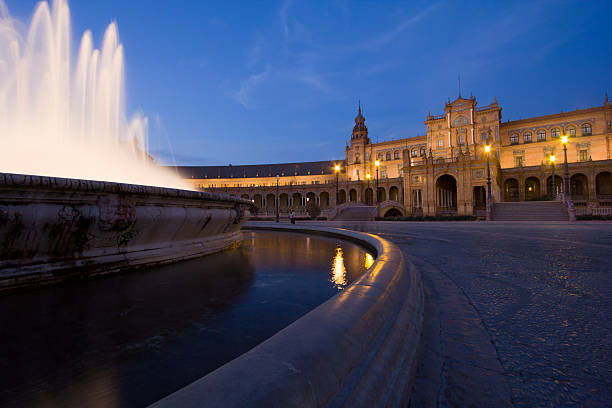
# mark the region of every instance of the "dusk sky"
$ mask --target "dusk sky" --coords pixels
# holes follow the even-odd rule
[[[423,135],[426,113],[441,114],[447,98],[457,98],[459,72],[463,97],[473,93],[480,105],[490,104],[495,96],[502,107],[503,121],[602,105],[606,91],[612,92],[612,52],[609,46],[612,1],[456,1],[357,2],[343,1],[263,1],[235,2],[123,0],[71,0],[74,48],[85,29],[91,29],[98,48],[107,24],[116,19],[125,51],[127,70],[128,115],[141,109],[148,117],[153,156],[170,164],[173,150],[177,164],[190,165],[247,164],[343,159],[345,142],[349,139],[360,99],[372,141],[380,141]],[[6,0],[10,13],[21,20],[29,21],[37,0]]]

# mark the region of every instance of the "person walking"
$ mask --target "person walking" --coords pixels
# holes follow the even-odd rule
[[[291,224],[295,224],[295,215],[293,210],[292,209],[289,215],[289,217]]]

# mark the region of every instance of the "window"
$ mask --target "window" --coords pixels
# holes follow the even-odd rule
[[[444,146],[444,142],[443,139],[439,139],[438,142],[438,147],[440,148]]]
[[[413,157],[417,157],[418,155],[418,151],[415,147],[413,150],[412,148],[411,155]]]
[[[519,142],[519,138],[518,134],[512,134],[510,138],[510,142],[512,145],[520,143]]]
[[[466,118],[462,116],[458,116],[453,122],[453,126],[459,126],[466,125],[467,123],[467,118]]]
[[[486,116],[483,115],[481,118],[482,120],[482,122],[486,122]]]
[[[394,159],[396,160],[400,159],[400,152],[399,150],[395,150],[394,153]]]
[[[355,156],[355,163],[358,164],[360,163],[360,156],[361,155],[357,154]]]
[[[553,128],[551,131],[551,138],[559,138],[560,134],[560,130],[557,128]]]
[[[591,124],[587,123],[586,123],[582,125],[582,135],[584,136],[591,135],[592,133],[592,128]],[[610,128],[610,121],[608,121],[608,128]]]
[[[366,152],[365,155],[365,161],[368,162],[370,158],[370,157],[369,153]]]
[[[523,156],[515,156],[515,167],[522,167],[523,165],[524,159],[523,161]]]
[[[571,126],[567,128],[567,132],[570,137],[575,137],[576,135],[576,128],[572,126]]]
[[[464,134],[460,134],[458,137],[458,144],[459,146],[463,146],[465,143],[465,136]]]
[[[377,155],[377,159],[380,161],[384,160],[383,159],[383,155],[382,153],[378,153]]]
[[[531,132],[526,132],[524,135],[524,143],[531,143],[532,141],[532,136]]]
[[[426,155],[426,149],[424,146],[420,148],[420,155],[421,157],[425,157]]]
[[[588,161],[588,150],[579,150],[579,161]]]
[[[607,128],[609,131],[612,130],[612,120],[608,120],[610,121],[607,121]]]
[[[537,134],[537,140],[538,142],[545,141],[546,139],[546,132],[543,130],[539,130]]]
[[[387,172],[386,167],[382,167],[381,170],[381,178],[387,178]]]
[[[391,152],[387,152],[386,155],[386,159],[387,161],[391,160]]]
[[[481,134],[481,142],[485,143],[487,140],[487,134],[488,133],[484,132],[482,133]]]

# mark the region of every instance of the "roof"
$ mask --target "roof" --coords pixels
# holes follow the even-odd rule
[[[245,165],[211,166],[177,166],[175,167],[181,176],[185,178],[203,179],[210,178],[241,178],[272,177],[277,175],[286,176],[302,175],[333,174],[335,165],[340,164],[344,170],[344,160],[338,160],[336,161],[322,161],[273,164]]]

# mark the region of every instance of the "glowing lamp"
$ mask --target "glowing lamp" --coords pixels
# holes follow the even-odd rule
[[[489,153],[491,149],[491,146],[489,145],[485,145],[485,147],[484,148],[486,153]]]
[[[370,180],[371,176],[370,173],[367,173],[366,175],[366,179]]]
[[[335,171],[340,171],[340,166],[339,165],[335,165]]]
[[[375,166],[378,167],[380,166],[380,161],[378,160],[375,161]]]
[[[549,158],[550,162],[553,163],[556,161],[556,157],[555,155],[551,155]]]
[[[562,144],[566,144],[568,141],[568,137],[567,135],[563,135],[561,139],[562,143]]]

